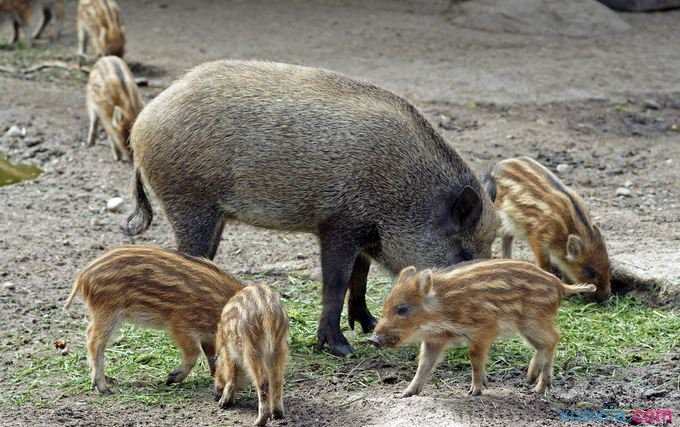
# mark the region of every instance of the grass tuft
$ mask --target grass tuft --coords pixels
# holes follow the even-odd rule
[[[556,371],[585,374],[601,366],[626,367],[654,362],[679,346],[680,316],[673,312],[650,308],[628,297],[615,297],[606,305],[586,304],[576,298],[562,303],[558,320],[562,336],[556,358]],[[320,312],[320,283],[291,275],[280,288],[290,319],[291,353],[286,387],[292,389],[307,381],[323,381],[349,390],[358,389],[379,381],[389,382],[389,376],[407,380],[415,371],[417,348],[410,347],[393,350],[377,350],[364,343],[365,336],[348,330],[346,319],[343,314],[342,324],[356,351],[350,358],[342,359],[316,350],[316,327]],[[201,361],[182,385],[164,386],[166,375],[180,363],[179,353],[164,332],[125,326],[119,337],[106,351],[107,375],[119,380],[116,386],[117,393],[112,396],[94,398],[103,405],[113,399],[124,402],[131,401],[149,405],[171,404],[180,401],[209,398],[212,383],[205,361]],[[56,355],[53,349],[48,349],[27,361],[16,360],[15,366],[21,366],[8,380],[9,395],[1,396],[14,405],[50,405],[56,398],[92,394],[83,340],[71,344],[71,353],[65,356]],[[490,373],[497,374],[518,369],[525,370],[532,351],[517,338],[497,342],[492,349],[488,366]],[[437,371],[436,378],[470,372],[466,348],[449,350],[446,361]],[[382,303],[391,286],[389,282],[381,280],[369,284],[368,304],[374,314],[379,314]]]

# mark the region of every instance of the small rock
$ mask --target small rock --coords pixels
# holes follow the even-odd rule
[[[629,197],[633,196],[632,195],[632,191],[628,188],[622,187],[620,187],[616,189],[616,196]]]
[[[650,389],[643,392],[643,398],[647,399],[651,399],[665,396],[668,392],[667,390],[661,389]]]
[[[115,197],[108,200],[106,206],[107,211],[112,212],[118,212],[123,203],[123,199],[119,197]]]
[[[647,109],[654,110],[658,110],[661,108],[660,106],[655,100],[651,99],[648,99],[643,102],[643,105],[646,110]]]
[[[585,401],[580,401],[575,404],[576,408],[581,409],[592,409],[596,407],[597,406],[593,403]]]
[[[673,159],[670,158],[665,161],[665,162],[667,165],[671,165],[673,163]]]
[[[17,288],[16,287],[13,282],[5,282],[1,284],[2,289],[9,291],[13,291]]]
[[[16,138],[17,137],[24,137],[26,134],[26,128],[19,128],[18,126],[14,125],[9,128],[9,129],[6,133],[7,136]]]
[[[558,164],[556,168],[557,172],[561,174],[568,173],[566,172],[570,171],[571,167],[570,165],[563,163],[559,164]]]
[[[628,188],[632,187],[633,183],[631,180],[627,180],[624,184],[624,187]]]
[[[43,143],[43,140],[39,138],[27,138],[24,140],[24,144],[28,147],[32,147]]]

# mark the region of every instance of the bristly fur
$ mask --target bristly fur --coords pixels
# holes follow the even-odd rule
[[[209,261],[154,247],[153,246],[123,246],[109,251],[92,262],[77,276],[72,291],[63,308],[68,308],[76,295],[81,295],[88,308],[90,321],[87,331],[87,348],[92,371],[93,386],[103,393],[111,392],[104,374],[104,351],[109,339],[123,322],[127,321],[141,326],[166,329],[182,352],[182,365],[168,376],[167,383],[181,382],[190,372],[201,352],[207,356],[212,373],[214,369],[214,340],[222,308],[232,296],[242,289],[243,285]]]
[[[584,201],[572,190],[562,183],[559,178],[539,163],[528,157],[503,160],[495,165],[487,181],[487,191],[492,191],[502,224],[500,232],[503,238],[503,257],[511,258],[512,239],[516,237],[527,240],[540,267],[549,272],[553,263],[572,282],[592,282],[599,288],[595,296],[600,300],[605,300],[610,294],[610,265],[605,242],[598,227],[594,225]]]
[[[470,394],[480,394],[485,384],[485,367],[489,349],[495,337],[518,333],[537,350],[529,369],[529,381],[538,381],[535,391],[542,392],[550,386],[554,353],[559,337],[554,322],[562,297],[573,294],[594,292],[597,288],[591,284],[569,285],[563,283],[556,277],[525,261],[502,259],[469,263],[458,268],[439,271],[404,269],[386,300],[383,309],[383,316],[376,327],[372,342],[391,346],[414,342],[422,342],[418,371],[404,394],[408,396],[419,393],[445,348],[452,344],[469,343],[473,373]]]
[[[350,327],[360,321],[363,331],[372,331],[375,321],[365,303],[366,278],[371,262],[378,262],[394,273],[408,265],[445,267],[467,259],[489,258],[498,223],[492,204],[471,168],[410,103],[385,89],[327,70],[272,62],[224,60],[199,65],[170,86],[146,106],[133,126],[131,137],[135,170],[135,209],[122,228],[129,234],[141,233],[150,223],[151,213],[146,192],[138,190],[144,185],[158,198],[174,231],[178,249],[189,254],[214,258],[221,240],[220,236],[226,223],[234,220],[265,228],[313,233],[319,237],[324,275],[325,304],[318,330],[319,346],[327,345],[334,354],[345,355],[353,351],[338,327],[346,292]]]
[[[278,294],[265,285],[252,285],[246,287],[234,296],[223,309],[217,335],[216,344],[218,356],[215,379],[215,394],[221,407],[226,407],[232,403],[235,393],[240,385],[239,378],[247,375],[255,386],[258,396],[258,416],[254,425],[264,425],[270,417],[279,418],[284,417],[283,394],[284,373],[288,354],[288,346],[287,342],[289,323]]]

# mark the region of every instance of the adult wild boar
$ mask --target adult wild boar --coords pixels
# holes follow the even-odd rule
[[[133,191],[137,206],[122,227],[131,236],[147,229],[153,216],[142,182],[151,188],[161,203],[174,230],[179,250],[192,255],[214,258],[226,220],[237,220],[259,227],[316,234],[320,241],[323,278],[322,312],[318,330],[319,346],[328,345],[332,353],[343,356],[353,351],[340,330],[340,318],[345,295],[349,288],[348,313],[350,328],[359,320],[365,333],[372,330],[376,322],[365,304],[366,279],[372,259],[396,273],[406,266],[441,267],[480,257],[489,257],[497,225],[493,205],[472,170],[409,102],[383,89],[327,70],[277,63],[242,61],[215,61],[198,66],[155,98],[140,114],[130,134],[135,166]]]

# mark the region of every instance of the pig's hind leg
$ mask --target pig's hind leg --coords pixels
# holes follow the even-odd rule
[[[522,333],[523,337],[535,348],[536,352],[530,362],[527,377],[529,384],[534,384],[538,379],[538,382],[532,391],[539,393],[544,393],[551,386],[554,354],[560,336],[551,323],[548,328],[535,325],[527,331]]]
[[[366,293],[367,278],[370,267],[370,260],[364,255],[360,255],[356,258],[350,280],[348,303],[348,322],[351,329],[354,330],[355,321],[359,321],[362,327],[364,333],[372,332],[376,323],[376,319],[371,314],[367,306],[365,297]]]
[[[201,348],[199,340],[195,337],[187,333],[180,328],[175,328],[170,330],[170,334],[177,345],[180,349],[182,354],[182,365],[169,373],[166,382],[167,385],[181,382],[188,376],[201,353]]]
[[[422,390],[432,371],[441,359],[445,345],[444,343],[422,342],[418,362],[417,372],[409,385],[402,394],[402,397],[408,397],[419,394]]]
[[[482,391],[487,385],[486,365],[490,348],[498,332],[494,326],[482,326],[472,341],[469,348],[469,352],[472,368],[472,382],[468,394],[474,396],[482,395]]]
[[[167,215],[175,233],[178,250],[189,255],[213,259],[215,255],[220,242],[225,220],[223,212],[212,204],[180,205],[175,203],[171,206],[166,206]]]
[[[116,331],[120,325],[120,320],[114,317],[111,317],[93,314],[92,319],[87,329],[87,343],[88,357],[91,369],[91,374],[92,386],[98,390],[101,394],[110,394],[111,390],[110,385],[111,379],[105,376],[105,348],[111,337]]]

